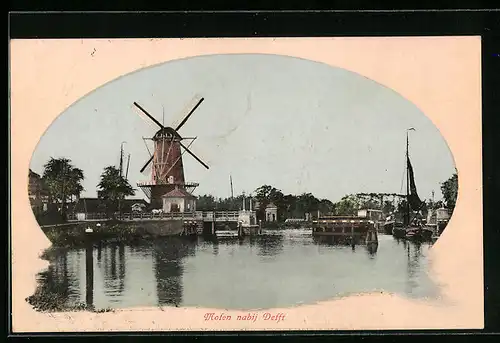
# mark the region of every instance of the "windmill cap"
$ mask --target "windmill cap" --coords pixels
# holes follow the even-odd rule
[[[171,127],[164,127],[156,132],[153,138],[156,139],[161,138],[162,135],[172,136],[174,137],[181,138],[181,137],[177,131],[176,131]]]

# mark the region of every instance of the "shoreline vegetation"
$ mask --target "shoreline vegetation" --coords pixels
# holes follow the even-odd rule
[[[25,301],[31,305],[36,311],[43,312],[68,312],[85,311],[97,313],[114,312],[114,309],[110,308],[97,308],[88,305],[83,302],[73,303],[74,304],[68,303],[67,298],[63,296],[64,292],[59,289],[51,289],[48,282],[40,282],[39,279],[46,280],[50,277],[50,270],[45,270],[37,274],[38,284],[33,294],[25,298]],[[49,247],[40,257],[42,260],[46,260],[50,263],[53,259],[51,252],[52,251]]]
[[[320,199],[310,193],[304,193],[299,195],[287,194],[271,185],[263,185],[249,195],[241,194],[233,197],[221,198],[208,194],[197,196],[195,208],[199,211],[240,211],[244,202],[246,210],[250,208],[250,201],[254,204],[257,220],[261,220],[264,229],[276,229],[300,227],[319,215],[356,215],[359,209],[375,209],[382,210],[383,216],[401,213],[405,206],[405,201],[399,194],[371,193],[348,194],[336,202],[326,199]],[[72,165],[70,158],[50,158],[46,164],[41,177],[30,170],[29,191],[31,205],[37,221],[47,235],[54,235],[53,230],[57,225],[68,224],[68,213],[73,213],[83,190],[84,171]],[[118,221],[117,217],[123,212],[127,197],[135,195],[135,191],[116,166],[107,166],[102,172],[100,182],[96,185],[98,204],[96,211],[104,215],[107,230],[119,237],[127,234],[133,237],[149,233],[146,229]],[[441,192],[443,200],[437,201],[425,199],[421,214],[426,215],[428,210],[444,207],[448,209],[451,215],[455,206],[458,190],[458,177],[456,173],[441,183]],[[272,222],[266,221],[266,208],[269,204],[277,207],[277,219]],[[285,222],[286,219],[298,219],[305,220],[303,224]],[[81,228],[82,222],[73,222],[70,224]],[[149,212],[151,207],[143,210]],[[121,225],[119,231],[116,225]],[[64,232],[59,234],[65,236]]]
[[[56,293],[51,292],[47,292],[37,288],[34,294],[30,296],[25,299],[36,311],[43,312],[71,312],[84,311],[97,313],[114,312],[115,310],[109,307],[107,308],[100,308],[98,309],[93,306],[89,306],[85,303],[81,302],[74,304],[68,304],[66,300],[60,295]]]
[[[49,240],[55,245],[60,247],[83,246],[89,243],[102,242],[118,242],[133,243],[168,236],[180,236],[182,229],[182,223],[178,221],[171,223],[167,223],[155,221],[127,222],[123,222],[111,219],[95,222],[79,222],[42,226],[41,228]],[[89,228],[93,229],[91,235],[86,235],[85,230]]]

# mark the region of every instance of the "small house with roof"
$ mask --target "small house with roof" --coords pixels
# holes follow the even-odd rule
[[[133,199],[125,199],[121,200],[120,205],[121,211],[122,213],[139,212],[147,211],[149,204],[146,200],[142,199],[135,199],[131,198]]]
[[[144,203],[141,203],[137,202],[133,204],[132,204],[131,208],[131,212],[144,212],[147,207]]]
[[[176,188],[162,196],[163,208],[163,213],[178,212],[192,212],[196,211],[196,197],[182,188],[176,187]]]
[[[88,214],[93,214],[101,212],[105,212],[105,206],[100,199],[96,198],[79,198],[69,209],[69,213],[74,214],[77,220],[85,220],[90,218],[87,218]]]
[[[265,209],[265,217],[267,222],[273,222],[277,221],[277,206],[273,203],[272,202],[268,204]]]

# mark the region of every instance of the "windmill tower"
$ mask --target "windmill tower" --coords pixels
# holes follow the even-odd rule
[[[197,137],[182,137],[178,132],[184,125],[193,113],[203,101],[204,99],[200,98],[195,105],[175,128],[169,126],[165,126],[157,120],[135,101],[134,104],[139,110],[157,125],[159,129],[152,137],[147,139],[152,140],[154,145],[153,152],[140,171],[142,173],[151,166],[151,177],[150,181],[142,182],[137,183],[149,199],[153,208],[160,208],[162,205],[162,196],[167,193],[175,189],[179,189],[185,192],[192,193],[199,184],[191,182],[186,182],[184,172],[182,156],[185,151],[189,154],[207,169],[210,168],[189,149],[189,147]],[[187,146],[182,143],[183,140],[192,140]]]

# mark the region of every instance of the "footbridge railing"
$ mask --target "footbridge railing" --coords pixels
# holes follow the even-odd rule
[[[118,214],[114,215],[116,219],[125,221],[144,220],[201,220],[209,222],[216,221],[232,221],[237,222],[239,219],[240,211],[195,211],[193,212],[171,212],[167,213],[161,212],[131,212]],[[68,216],[68,221],[91,221],[108,220],[112,218],[112,216],[105,213],[70,213]]]

